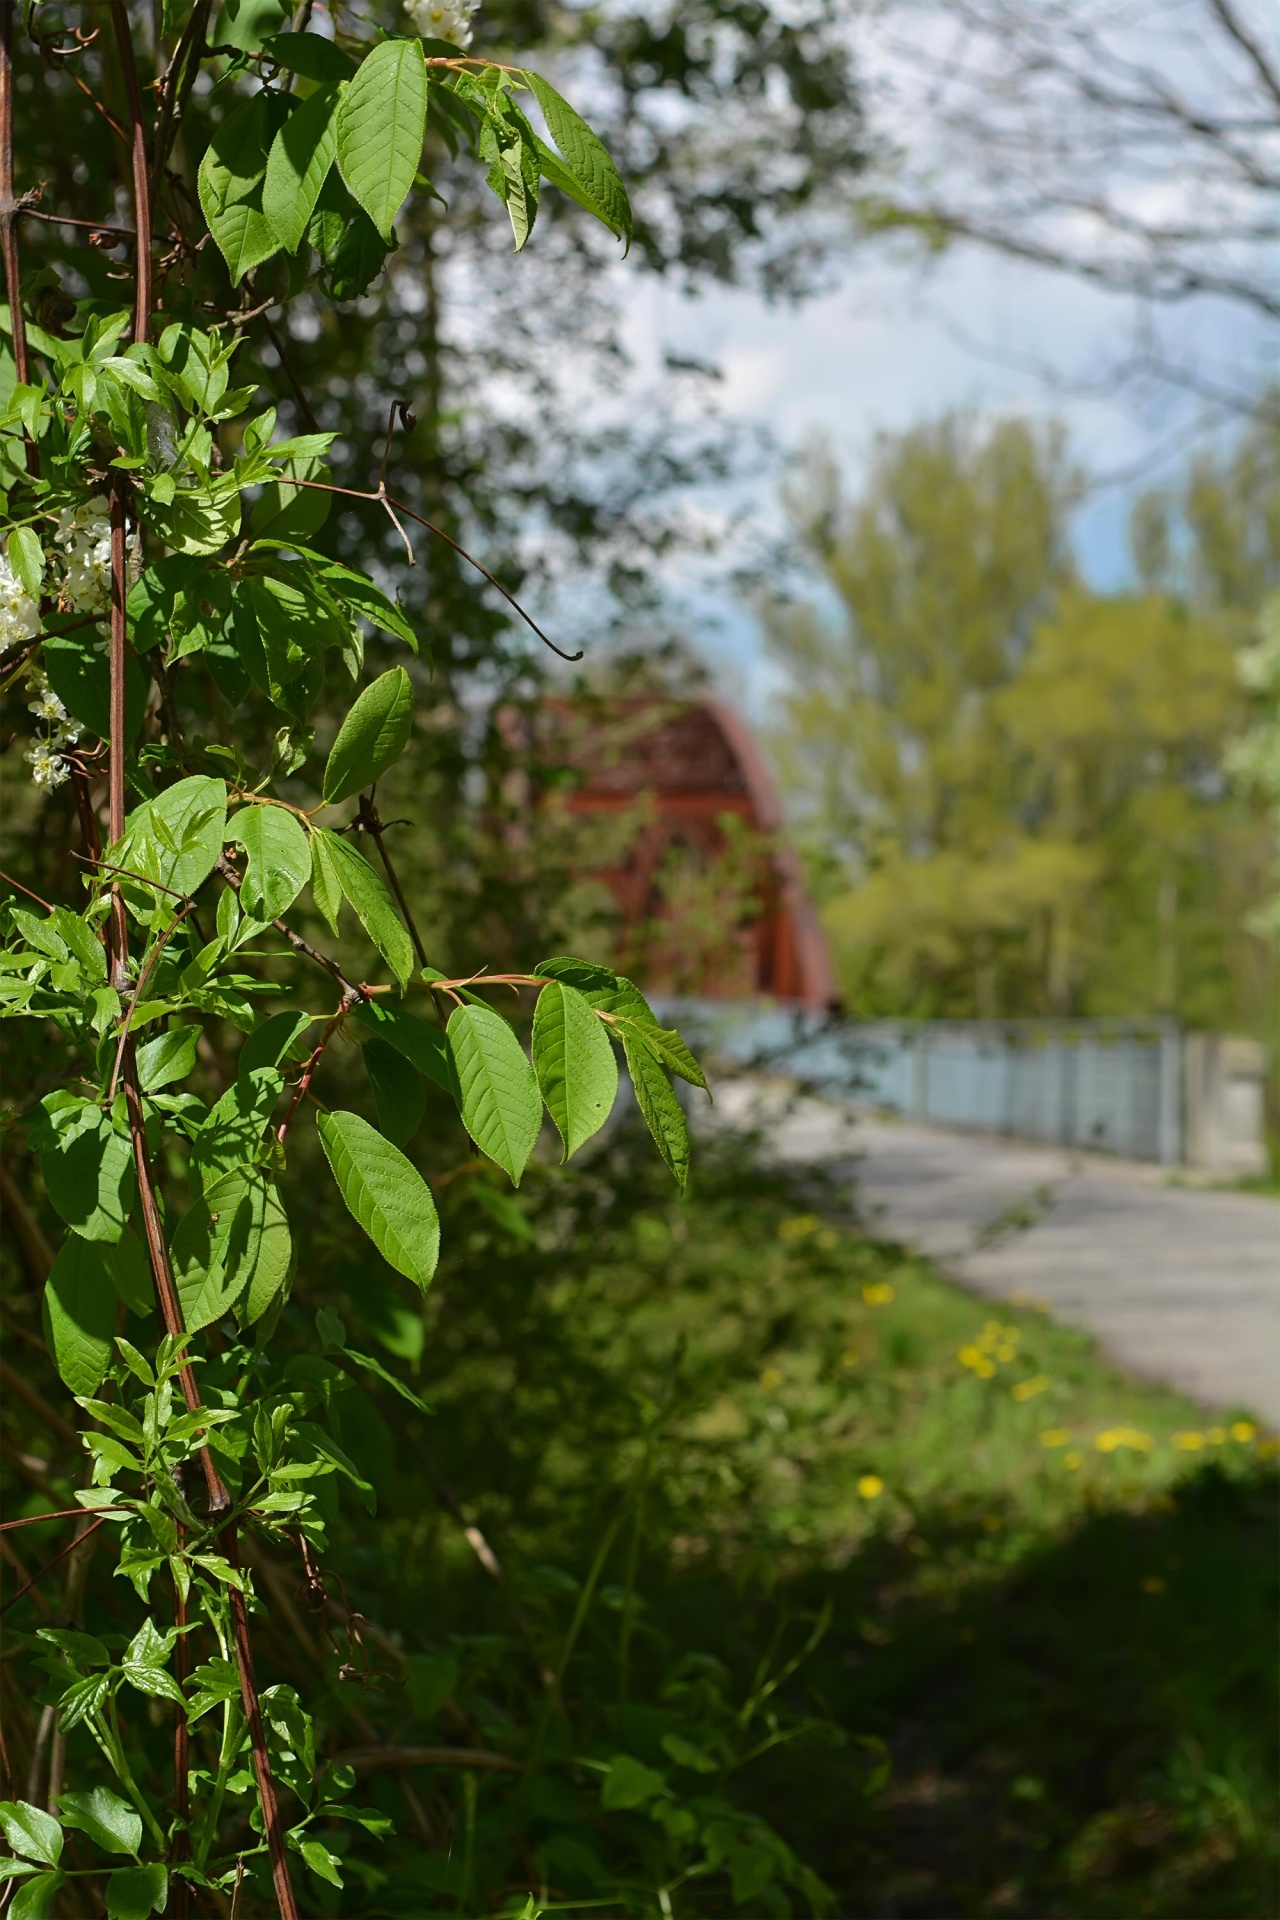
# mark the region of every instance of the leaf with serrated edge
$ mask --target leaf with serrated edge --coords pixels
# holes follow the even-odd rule
[[[277,132],[268,155],[262,197],[263,215],[281,245],[291,254],[300,246],[323,184],[336,155],[336,118],[339,95],[337,87],[327,86],[307,98]]]
[[[228,833],[246,851],[247,865],[240,892],[241,906],[256,919],[270,921],[280,917],[294,901],[313,871],[309,835],[291,811],[275,805],[251,805],[238,810],[229,824]]]
[[[367,56],[344,91],[337,120],[337,159],[344,183],[386,241],[392,237],[394,216],[410,190],[421,159],[427,108],[426,72],[421,42],[417,38],[386,40]]]
[[[343,894],[352,907],[365,930],[403,987],[413,973],[414,955],[412,943],[400,919],[390,892],[369,863],[340,837],[326,829],[316,840],[323,838]]]
[[[375,1038],[367,1041],[362,1049],[363,1060],[374,1095],[380,1131],[396,1146],[403,1146],[412,1136],[423,1118],[426,1095],[422,1078],[401,1052],[384,1042]]]
[[[313,901],[333,934],[337,936],[343,897],[336,861],[332,849],[334,837],[320,830],[311,835],[312,869],[311,884]]]
[[[439,1223],[433,1198],[423,1178],[403,1154],[366,1121],[351,1112],[335,1111],[319,1116],[317,1124],[321,1141],[343,1198],[350,1212],[392,1267],[425,1291],[434,1273],[439,1253]]]
[[[622,1036],[624,1052],[638,1102],[650,1131],[667,1166],[682,1189],[687,1182],[690,1160],[689,1140],[684,1114],[665,1071],[645,1045],[624,1030]]]
[[[461,1094],[462,1121],[478,1147],[506,1171],[517,1186],[540,1132],[542,1103],[535,1075],[509,1023],[483,1004],[458,1007],[450,1017],[447,1031]]]
[[[615,1057],[600,1019],[583,995],[562,981],[552,980],[539,994],[533,1022],[532,1043],[533,1063],[542,1095],[563,1141],[565,1161],[603,1126],[611,1111],[617,1091],[618,1075]]]
[[[626,190],[616,166],[606,148],[581,117],[545,78],[527,71],[523,76],[538,102],[549,131],[568,168],[591,203],[592,210],[614,234],[630,243],[634,223]]]
[[[175,1279],[187,1331],[194,1332],[218,1320],[247,1296],[245,1320],[256,1318],[285,1283],[292,1251],[287,1220],[274,1189],[262,1173],[243,1167],[214,1181],[178,1224],[172,1248]]]
[[[412,729],[412,691],[408,675],[402,667],[394,667],[365,688],[344,719],[326,763],[322,789],[324,799],[332,805],[373,784],[402,753]]]

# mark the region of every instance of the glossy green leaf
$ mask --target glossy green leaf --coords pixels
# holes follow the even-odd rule
[[[412,729],[412,690],[408,675],[402,667],[394,667],[365,688],[344,719],[325,766],[322,797],[332,805],[373,784],[403,752]]]
[[[421,42],[415,38],[385,40],[367,55],[343,94],[337,122],[337,158],[343,181],[384,239],[391,239],[395,215],[410,190],[421,160],[427,109],[426,73]]]
[[[308,1050],[303,1038],[312,1024],[311,1016],[302,1011],[282,1011],[271,1016],[254,1028],[243,1043],[237,1064],[238,1077],[244,1078],[263,1068],[272,1068],[283,1062],[295,1065],[305,1058]]]
[[[98,1787],[86,1792],[62,1792],[58,1799],[59,1816],[64,1826],[81,1830],[108,1852],[136,1855],[141,1845],[143,1831],[141,1818],[130,1804],[105,1787]]]
[[[370,1124],[351,1112],[338,1111],[320,1115],[316,1126],[347,1208],[392,1267],[425,1291],[434,1273],[439,1253],[439,1221],[429,1187],[405,1156]]]
[[[292,1250],[288,1223],[275,1188],[260,1171],[241,1168],[216,1179],[180,1221],[171,1244],[174,1274],[186,1328],[191,1333],[215,1322],[237,1305],[249,1321],[258,1317],[287,1280]]]
[[[9,534],[6,547],[7,557],[11,568],[27,595],[34,599],[40,599],[45,561],[43,549],[35,531],[29,527],[16,527]]]
[[[533,1021],[532,1060],[543,1099],[562,1137],[565,1161],[602,1127],[612,1109],[619,1082],[615,1054],[599,1017],[582,994],[561,980],[553,980],[540,991]]]
[[[572,106],[543,77],[528,71],[523,76],[537,100],[550,133],[589,208],[618,237],[630,244],[633,228],[633,216],[623,181],[607,149]]]
[[[98,1246],[73,1234],[64,1240],[45,1284],[44,1319],[47,1343],[60,1378],[72,1394],[87,1398],[95,1395],[114,1356],[113,1341],[118,1309],[117,1294]]]
[[[39,1873],[25,1882],[19,1889],[9,1911],[9,1920],[47,1920],[52,1911],[53,1903],[61,1889],[67,1884],[67,1876],[59,1871]]]
[[[507,1172],[517,1186],[541,1128],[542,1102],[534,1072],[510,1025],[486,1005],[463,1005],[451,1014],[447,1031],[459,1085],[463,1121],[476,1145]]]
[[[362,1004],[355,1012],[357,1021],[402,1054],[416,1069],[456,1100],[461,1100],[448,1039],[445,1032],[402,1007],[388,1006],[382,998]]]
[[[422,1077],[402,1053],[384,1041],[375,1038],[367,1041],[362,1049],[362,1056],[375,1099],[379,1129],[394,1145],[403,1146],[412,1136],[424,1116],[426,1095]]]
[[[164,1031],[139,1046],[136,1054],[139,1082],[144,1092],[156,1092],[168,1085],[185,1079],[194,1067],[202,1029],[194,1024],[182,1024]]]
[[[198,197],[212,236],[226,262],[234,285],[253,267],[279,250],[280,242],[262,210],[262,191],[268,152],[276,131],[290,104],[280,93],[263,90],[237,105],[219,123],[201,161],[197,177]]]
[[[336,858],[332,849],[335,837],[325,831],[314,831],[311,836],[312,869],[311,884],[313,901],[333,934],[338,935],[343,895]]]
[[[665,1070],[645,1044],[625,1028],[621,1035],[626,1060],[641,1111],[665,1162],[682,1190],[688,1179],[690,1153],[687,1126],[683,1112]]]
[[[370,864],[340,836],[327,830],[313,837],[318,841],[323,838],[342,892],[369,936],[403,987],[412,974],[414,966],[414,948],[400,918],[389,890]]]
[[[309,835],[295,815],[282,806],[250,805],[237,810],[229,825],[229,834],[246,852],[247,864],[240,892],[241,907],[256,919],[269,922],[283,915],[311,876],[312,860]]]
[[[335,82],[349,79],[355,70],[355,62],[331,41],[318,34],[288,31],[269,36],[263,43],[264,51],[283,68],[315,82]]]
[[[107,1273],[118,1297],[131,1312],[145,1317],[154,1307],[154,1283],[147,1255],[133,1230],[127,1226],[117,1242],[98,1242]]]
[[[606,1809],[619,1810],[639,1807],[664,1792],[666,1785],[665,1775],[628,1755],[620,1754],[613,1757],[601,1788],[601,1802]]]
[[[220,1175],[254,1163],[260,1156],[264,1132],[283,1087],[283,1075],[274,1068],[265,1067],[239,1073],[235,1082],[218,1100],[192,1141],[188,1172],[196,1193]]]
[[[167,1867],[158,1863],[119,1869],[112,1873],[106,1884],[106,1913],[109,1920],[148,1920],[149,1915],[163,1913],[168,1903],[169,1879]]]
[[[127,817],[125,833],[117,848],[108,850],[108,859],[184,896],[195,892],[215,866],[226,837],[226,783],[207,776],[191,776],[164,790],[157,798],[134,809]]]
[[[50,1866],[57,1866],[63,1847],[63,1835],[59,1822],[44,1810],[25,1801],[0,1801],[0,1825],[13,1852]]]
[[[41,1168],[48,1197],[63,1221],[87,1241],[118,1241],[134,1204],[136,1185],[132,1147],[128,1135],[117,1130],[110,1117],[93,1105],[86,1102],[73,1111],[56,1132],[40,1134]]]
[[[336,128],[339,93],[336,86],[325,86],[303,101],[276,133],[268,155],[262,193],[262,209],[268,224],[286,252],[294,253],[302,241],[323,184],[336,154]]]
[[[48,636],[42,644],[41,661],[52,689],[67,711],[100,739],[110,738],[110,675],[107,654],[94,645],[92,629],[63,636]],[[136,739],[145,714],[147,682],[133,652],[126,655],[125,676],[125,739],[130,745]]]

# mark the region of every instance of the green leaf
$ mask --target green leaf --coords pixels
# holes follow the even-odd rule
[[[224,257],[234,285],[253,267],[279,250],[280,242],[262,210],[262,191],[268,152],[277,128],[291,104],[280,94],[265,89],[238,105],[219,123],[200,163],[197,183],[200,202],[214,240]]]
[[[665,1071],[647,1047],[624,1027],[621,1036],[626,1060],[641,1111],[665,1162],[682,1190],[687,1183],[690,1159],[689,1139],[684,1114]]]
[[[461,1098],[447,1036],[441,1029],[429,1024],[404,1008],[385,1005],[382,1000],[372,1000],[361,1005],[356,1011],[356,1019],[403,1055],[420,1073],[430,1079],[459,1103]]]
[[[136,1855],[142,1842],[142,1820],[131,1805],[106,1788],[98,1787],[86,1792],[63,1792],[58,1797],[59,1815],[64,1825],[85,1832],[100,1846],[109,1852]]]
[[[168,1902],[169,1882],[168,1870],[163,1864],[154,1864],[116,1870],[108,1879],[106,1887],[106,1913],[109,1920],[146,1920],[149,1915],[163,1913]]]
[[[144,517],[148,526],[164,544],[187,556],[201,556],[215,553],[239,534],[241,519],[241,497],[233,478],[218,480],[207,486],[178,487],[171,502],[165,503],[153,497],[146,502]]]
[[[106,1374],[112,1358],[117,1311],[117,1295],[98,1246],[73,1234],[64,1241],[45,1284],[44,1309],[47,1341],[59,1376],[73,1395],[93,1397]]]
[[[129,1310],[141,1316],[151,1313],[154,1305],[153,1281],[147,1256],[133,1230],[126,1227],[116,1243],[99,1242],[105,1267],[118,1296]]]
[[[563,1140],[565,1161],[602,1127],[612,1109],[618,1086],[618,1073],[613,1049],[596,1012],[580,992],[563,981],[553,980],[540,991],[533,1020],[532,1059],[542,1096]]]
[[[300,1063],[308,1051],[297,1043],[312,1024],[310,1015],[299,1011],[285,1011],[274,1014],[254,1028],[242,1046],[237,1065],[238,1077],[245,1078],[262,1068],[275,1067],[282,1061],[292,1064]]]
[[[425,1291],[434,1273],[439,1253],[439,1220],[427,1183],[402,1153],[364,1120],[351,1112],[337,1111],[320,1115],[317,1123],[321,1141],[348,1209],[392,1267]]]
[[[625,187],[611,156],[583,119],[544,78],[530,71],[523,75],[538,102],[551,135],[590,210],[618,237],[630,244],[633,230],[633,217]]]
[[[337,1869],[340,1862],[338,1856],[331,1854],[321,1841],[314,1838],[300,1842],[300,1852],[308,1867],[321,1878],[334,1886],[342,1887],[344,1883]]]
[[[156,1092],[165,1086],[186,1078],[194,1067],[202,1029],[193,1023],[173,1026],[137,1048],[137,1065],[140,1084],[144,1092]]]
[[[87,1101],[60,1126],[46,1147],[41,1134],[41,1165],[47,1196],[64,1222],[87,1241],[118,1241],[133,1205],[136,1190],[132,1146],[127,1135],[117,1131],[109,1117]]]
[[[262,194],[263,214],[285,251],[293,254],[301,244],[322,186],[336,155],[338,87],[326,85],[303,101],[275,135],[268,156]]]
[[[541,1128],[542,1103],[535,1075],[510,1025],[486,1005],[464,1005],[451,1014],[447,1031],[460,1089],[462,1118],[475,1144],[507,1172],[517,1187]]]
[[[665,1791],[666,1781],[662,1773],[630,1756],[619,1753],[612,1759],[601,1789],[601,1803],[607,1810],[635,1809]]]
[[[15,1853],[51,1866],[57,1866],[63,1848],[63,1833],[58,1821],[42,1809],[24,1801],[0,1801],[0,1825],[10,1846]]]
[[[335,936],[339,933],[339,921],[343,898],[336,858],[331,849],[334,837],[322,830],[311,834],[312,872],[311,881],[313,902]]]
[[[238,1304],[247,1323],[256,1320],[287,1281],[292,1251],[288,1221],[273,1184],[257,1169],[241,1168],[223,1175],[213,1183],[180,1221],[173,1238],[172,1255],[176,1285],[187,1331],[193,1333],[223,1317]]]
[[[535,975],[563,980],[581,992],[617,991],[619,977],[606,967],[570,956],[557,956],[538,963],[533,970]]]
[[[411,188],[421,160],[427,109],[426,72],[421,42],[414,38],[386,40],[366,56],[344,93],[337,118],[337,158],[343,181],[385,240],[392,238],[394,216]]]
[[[343,894],[352,907],[365,930],[403,987],[414,971],[414,953],[412,943],[399,917],[390,892],[368,862],[336,833],[326,830],[312,838],[324,841]]]
[[[215,1104],[193,1139],[189,1167],[190,1177],[197,1192],[219,1175],[253,1163],[259,1158],[264,1131],[283,1086],[283,1077],[275,1068],[258,1068],[239,1072],[237,1079]]]
[[[46,637],[40,656],[52,690],[70,714],[101,739],[110,738],[110,678],[107,654],[94,647],[92,629],[72,635]],[[142,726],[148,686],[134,653],[126,654],[125,681],[125,744],[132,744]]]
[[[19,1890],[9,1910],[9,1920],[47,1920],[54,1900],[59,1892],[66,1884],[66,1876],[60,1872],[48,1872],[39,1874],[28,1880]]]
[[[226,837],[226,786],[220,779],[194,775],[177,783],[127,816],[125,834],[116,847],[108,850],[107,859],[183,895],[193,894],[214,868]]]
[[[309,836],[291,811],[276,805],[248,805],[235,812],[228,830],[235,842],[246,850],[247,865],[239,896],[244,909],[255,919],[269,922],[281,916],[294,901],[311,874],[312,860]]]
[[[17,527],[10,532],[7,543],[7,557],[13,572],[28,595],[37,601],[40,596],[44,570],[44,552],[38,537],[30,527]]]
[[[377,1110],[379,1130],[396,1146],[403,1146],[418,1128],[425,1110],[425,1090],[421,1076],[400,1051],[377,1038],[368,1040],[362,1049],[364,1063],[374,1095]]]
[[[335,82],[350,78],[355,70],[355,62],[331,41],[321,36],[303,32],[285,32],[269,36],[263,43],[263,51],[285,69],[317,82]]]
[[[373,784],[403,752],[412,728],[412,690],[408,675],[402,667],[394,667],[365,688],[344,719],[325,766],[322,792],[326,802],[336,803]]]
[[[356,300],[364,295],[381,271],[387,256],[397,243],[394,233],[384,240],[364,209],[357,208],[354,215],[342,232],[328,261],[328,287],[336,301]],[[316,229],[314,221],[310,230],[314,236]]]

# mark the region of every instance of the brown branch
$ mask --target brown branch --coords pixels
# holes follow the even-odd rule
[[[423,1766],[468,1768],[484,1771],[523,1772],[522,1763],[510,1757],[480,1748],[389,1745],[357,1748],[338,1754],[332,1764],[350,1766],[359,1777],[373,1772]]]
[[[312,1080],[329,1046],[340,1030],[350,1011],[365,997],[357,987],[346,990],[338,1008],[327,1023],[320,1039],[305,1065],[289,1106],[278,1130],[277,1139],[279,1146],[284,1147],[289,1127],[299,1106],[309,1093]]]
[[[13,68],[12,57],[14,0],[0,0],[0,248],[2,252],[16,376],[18,383],[28,384],[30,372],[25,323],[20,296],[20,274],[13,189]],[[25,460],[28,474],[33,476],[39,473],[39,457],[35,444],[24,428]]]
[[[420,965],[424,967],[428,965],[426,950],[385,842],[386,823],[382,822],[377,808],[376,788],[367,795],[363,793],[359,796],[359,810],[356,824],[359,830],[373,837],[390,885],[412,940]]]
[[[151,306],[151,198],[141,94],[127,11],[123,0],[110,0],[113,28],[123,77],[130,122],[130,142],[136,234],[135,255],[136,280],[133,337],[135,343],[145,342],[148,334]]]
[[[146,960],[133,989],[120,1031],[114,1063],[104,1106],[109,1110],[115,1099],[125,1048],[130,1037],[134,1013],[142,998],[144,988],[167,942],[188,914],[194,911],[194,902],[189,900],[166,929]]]
[[[82,1436],[44,1397],[27,1379],[4,1361],[0,1361],[0,1388],[22,1400],[31,1412],[58,1438],[78,1451],[82,1449]]]
[[[52,905],[28,887],[0,869],[0,880],[12,886],[49,912],[53,911]]]
[[[280,917],[271,923],[275,931],[281,934],[296,952],[320,966],[348,992],[353,993],[359,998],[365,998],[373,989],[349,981],[337,963],[314,946],[292,928]],[[232,861],[224,854],[218,858],[217,871],[238,893],[242,884],[242,876]]]
[[[85,1518],[85,1510],[82,1506],[73,1509],[61,1510],[17,1519],[0,1523],[0,1534],[31,1525],[50,1522],[70,1517]]]
[[[26,1583],[0,1607],[1,1618],[47,1574],[102,1526],[105,1522],[105,1516],[98,1518],[76,1535],[32,1576]]]
[[[336,485],[287,476],[287,484],[381,504],[386,511],[397,510],[442,540],[479,573],[497,590],[525,623],[550,650],[563,660],[572,664],[585,656],[582,650],[572,654],[566,653],[549,638],[503,584],[450,534],[380,488],[374,491],[353,489]]]

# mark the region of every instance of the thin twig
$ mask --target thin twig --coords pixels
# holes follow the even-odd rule
[[[385,842],[386,823],[382,822],[376,804],[376,787],[367,794],[359,795],[359,809],[356,823],[359,830],[373,837],[390,885],[411,937],[420,965],[424,967],[428,965],[426,950]]]
[[[141,1002],[143,990],[168,940],[187,915],[194,910],[194,902],[189,900],[165,931],[147,959],[134,986],[120,1032],[108,1090],[104,1103],[108,1111],[114,1103],[124,1051],[129,1039],[135,1010]]]
[[[100,1517],[79,1533],[56,1554],[12,1596],[0,1608],[0,1618],[5,1614],[50,1571],[103,1524],[105,1517]]]
[[[110,0],[111,15],[130,119],[130,142],[136,233],[135,256],[135,302],[133,338],[135,344],[145,342],[148,335],[151,305],[151,198],[141,95],[129,21],[124,0]]]
[[[0,880],[12,886],[49,912],[55,911],[52,905],[28,887],[0,869]]]

